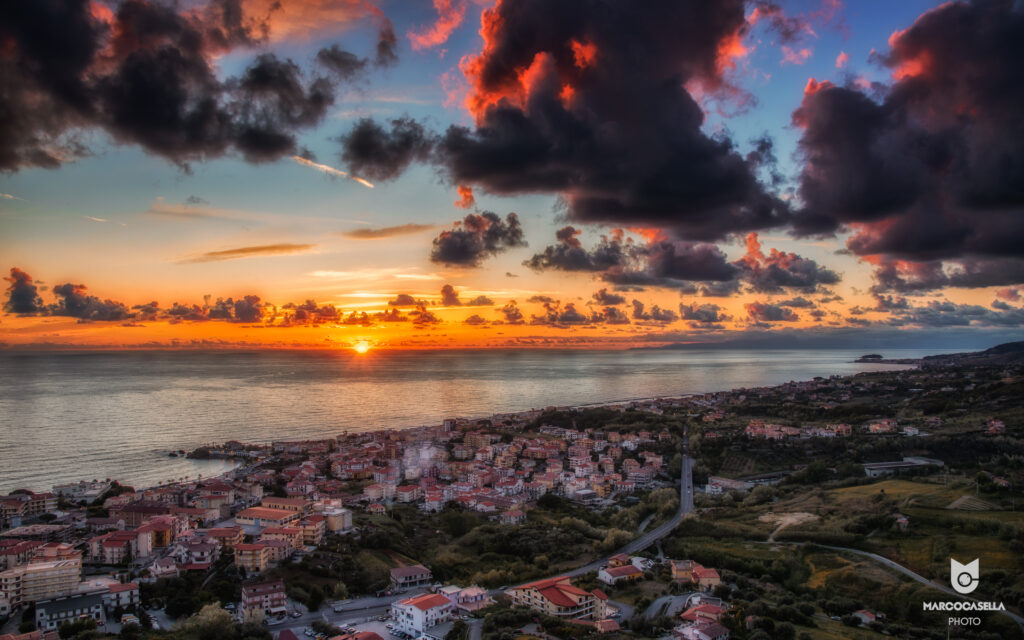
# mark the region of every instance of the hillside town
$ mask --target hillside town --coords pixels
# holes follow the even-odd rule
[[[174,625],[176,615],[195,614],[202,603],[175,609],[172,584],[202,586],[228,578],[223,606],[235,622],[282,628],[276,635],[286,640],[297,631],[334,640],[377,640],[385,636],[452,640],[462,624],[497,607],[526,610],[579,627],[587,634],[637,633],[642,627],[635,605],[616,600],[617,594],[659,584],[681,595],[667,632],[682,640],[726,640],[739,631],[725,617],[735,611],[728,598],[737,583],[726,584],[720,567],[662,553],[657,537],[631,552],[606,553],[622,547],[652,522],[664,524],[666,534],[678,523],[680,452],[688,446],[686,425],[693,429],[694,447],[710,456],[695,471],[704,512],[718,500],[789,482],[807,472],[807,463],[766,470],[756,462],[785,449],[756,449],[838,441],[887,443],[936,441],[951,428],[983,438],[1003,437],[1009,426],[995,415],[953,424],[928,415],[867,415],[858,420],[796,419],[787,407],[812,406],[824,412],[880,394],[902,394],[915,401],[971,390],[994,375],[1016,381],[1017,371],[1000,371],[984,379],[972,372],[908,370],[885,375],[823,378],[773,387],[586,407],[558,407],[478,418],[450,418],[435,426],[396,430],[346,432],[331,438],[258,444],[233,441],[192,451],[191,456],[229,458],[239,465],[226,474],[135,489],[107,479],[53,486],[50,491],[16,490],[0,498],[0,617],[6,619],[4,639],[48,638],[68,624],[94,620],[96,629],[112,633],[133,625],[154,629]],[[395,522],[437,526],[438,518],[468,517],[496,533],[528,527],[537,518],[563,513],[556,522],[585,531],[631,509],[644,516],[635,533],[606,523],[595,535],[594,552],[576,551],[588,570],[558,574],[537,562],[518,573],[465,573],[455,582],[450,567],[439,570],[406,551],[385,553],[386,573],[362,581],[358,576],[330,590],[306,583],[297,570],[312,571],[333,549],[374,549],[373,537]],[[945,461],[922,455],[861,463],[859,482],[906,474],[945,471]],[[334,635],[312,627],[329,619],[314,614],[330,600],[335,620],[369,612],[362,624],[334,627]],[[994,486],[1010,488],[1020,479],[995,468],[988,475]],[[862,609],[853,612],[864,625],[880,623],[881,612]],[[739,467],[730,461],[751,446],[755,454]],[[710,460],[723,445],[729,453],[715,468]],[[780,407],[771,414],[750,417],[761,405]],[[542,575],[548,576],[497,586],[495,581]],[[906,515],[898,513],[903,530],[911,524]]]

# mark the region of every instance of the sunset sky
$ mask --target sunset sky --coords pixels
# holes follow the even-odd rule
[[[996,342],[1024,336],[1024,15],[1019,2],[759,2],[551,0],[181,0],[32,0],[0,8],[0,256],[5,280],[0,347],[261,347],[623,346],[816,337],[850,345],[867,338],[977,333]]]

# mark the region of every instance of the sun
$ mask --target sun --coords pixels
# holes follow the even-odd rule
[[[366,354],[371,348],[371,344],[365,341],[361,341],[356,343],[352,346],[353,350],[360,354]]]

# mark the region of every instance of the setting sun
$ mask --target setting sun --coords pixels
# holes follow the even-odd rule
[[[352,347],[357,353],[361,354],[365,354],[371,349],[371,345],[365,341],[356,342]]]

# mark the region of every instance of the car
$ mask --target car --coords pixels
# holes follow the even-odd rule
[[[352,634],[357,632],[358,631],[356,628],[352,627],[347,627],[344,629],[346,633],[348,633]]]
[[[301,617],[302,614],[298,611],[295,611],[291,613],[291,617],[293,618],[297,618]]]

